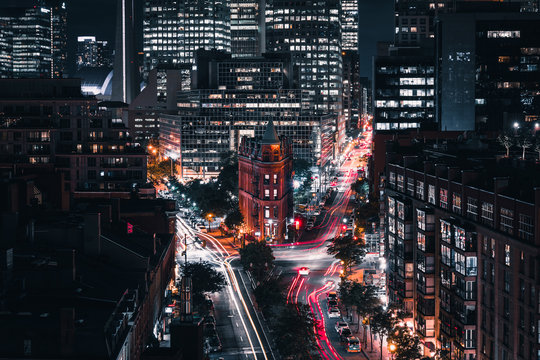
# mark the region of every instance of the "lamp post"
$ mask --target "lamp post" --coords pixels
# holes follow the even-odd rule
[[[393,360],[394,359],[394,355],[397,349],[397,345],[393,343],[389,343],[388,346],[388,351],[389,351],[391,355],[391,359]]]
[[[208,225],[209,230],[207,231],[211,231],[211,226],[213,214],[209,213],[210,214],[207,214],[208,221],[209,227]]]

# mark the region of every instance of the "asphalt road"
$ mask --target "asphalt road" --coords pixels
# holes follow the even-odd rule
[[[333,198],[332,204],[319,215],[312,231],[303,235],[303,242],[292,245],[279,245],[273,247],[276,263],[281,269],[284,281],[287,285],[287,301],[308,304],[316,318],[324,322],[324,327],[319,334],[319,344],[323,359],[366,359],[362,353],[347,353],[334,328],[337,318],[328,319],[326,300],[326,293],[331,290],[338,290],[340,265],[332,256],[327,254],[326,250],[330,240],[337,236],[343,223],[342,218],[350,216],[346,212],[352,192],[349,187],[357,178],[358,157],[368,153],[369,138],[357,149],[349,149],[352,160],[346,160],[340,170],[341,175],[338,180],[336,188],[337,192]],[[209,354],[211,359],[275,359],[269,344],[268,332],[263,321],[256,312],[250,298],[251,289],[249,281],[234,259],[236,251],[231,244],[222,244],[210,235],[195,232],[180,217],[177,222],[177,235],[182,240],[186,235],[188,261],[206,260],[211,262],[226,275],[228,283],[226,290],[212,296],[214,303],[217,330],[223,347],[222,352]],[[298,269],[304,266],[311,270],[308,276],[299,276]],[[177,258],[179,266],[185,259],[180,255],[185,246],[180,243]],[[207,240],[207,248],[202,248],[196,237]],[[355,330],[357,326],[351,326],[351,330]]]

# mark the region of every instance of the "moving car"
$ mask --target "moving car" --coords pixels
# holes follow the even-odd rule
[[[337,293],[334,291],[330,291],[332,292],[328,292],[327,295],[328,300],[333,300],[337,301]]]
[[[309,275],[310,270],[308,269],[310,268],[305,267],[301,267],[298,272],[299,272],[299,275],[305,276]]]
[[[329,307],[328,310],[328,317],[331,318],[337,318],[341,317],[341,315],[339,309],[336,307]]]
[[[344,321],[337,321],[336,326],[335,324],[335,329],[337,333],[340,333],[341,329],[347,327],[348,327],[348,323]]]
[[[337,305],[338,305],[336,300],[333,300],[329,299],[328,302],[328,307],[337,307]]]
[[[349,352],[360,352],[361,350],[360,342],[358,338],[356,337],[348,337],[347,340],[346,351]]]

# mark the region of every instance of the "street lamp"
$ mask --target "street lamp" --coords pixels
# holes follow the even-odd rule
[[[388,346],[388,351],[389,351],[391,355],[391,359],[394,359],[394,355],[397,349],[397,345],[393,343],[389,343]]]

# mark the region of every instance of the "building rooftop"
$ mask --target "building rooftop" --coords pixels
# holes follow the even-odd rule
[[[279,145],[281,143],[278,135],[272,120],[271,120],[267,123],[266,127],[265,132],[261,140],[261,144],[271,144],[269,145],[275,144]]]

